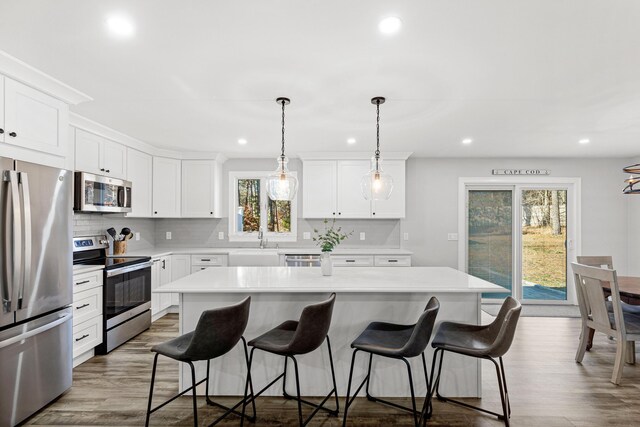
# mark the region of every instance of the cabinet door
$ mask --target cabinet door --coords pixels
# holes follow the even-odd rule
[[[68,107],[66,103],[16,81],[5,77],[4,90],[4,98],[5,142],[11,144],[25,148],[64,157],[67,155]]]
[[[0,75],[0,142],[4,142],[6,133],[5,130],[5,123],[4,104],[5,100],[4,93],[4,84],[5,78]]]
[[[85,172],[102,175],[104,173],[101,160],[101,150],[103,138],[99,136],[80,129],[75,129],[75,170]]]
[[[153,157],[153,217],[180,217],[181,193],[181,160],[160,157]]]
[[[151,298],[151,310],[152,316],[156,314],[160,311],[160,294],[152,292],[160,286],[160,259],[154,259],[153,262],[151,272],[151,287],[152,291]]]
[[[127,148],[127,174],[126,179],[132,182],[132,211],[126,215],[129,217],[152,217],[152,167],[152,156],[133,149]]]
[[[164,285],[169,283],[172,281],[171,274],[171,256],[165,256],[160,259],[160,285]],[[160,293],[160,309],[163,310],[171,306],[172,296],[174,294],[168,293]]]
[[[108,176],[123,179],[126,177],[126,148],[124,145],[105,139],[102,145],[102,155],[103,163],[102,168],[105,169],[104,173]]]
[[[362,176],[368,172],[370,168],[370,163],[366,160],[337,161],[337,209],[338,213],[337,218],[371,218],[371,202],[365,199],[361,190],[361,182]]]
[[[303,218],[326,218],[336,216],[336,193],[337,165],[336,161],[323,161],[315,160],[303,162],[303,183],[302,187],[303,197]]]
[[[191,264],[191,255],[171,255],[171,277],[172,281],[177,280],[190,274]],[[179,295],[180,294],[176,293],[172,295],[172,300],[171,304],[175,306],[179,306]]]
[[[215,180],[216,164],[214,160],[182,160],[182,206],[181,217],[214,217]]]
[[[405,161],[401,160],[392,160],[390,161],[385,161],[382,165],[384,172],[390,174],[393,180],[393,187],[389,200],[372,201],[372,218],[405,218]]]

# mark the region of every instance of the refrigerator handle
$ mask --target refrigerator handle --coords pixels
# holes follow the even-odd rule
[[[24,172],[20,172],[19,176],[22,190],[23,214],[24,223],[23,234],[24,259],[23,260],[23,278],[18,295],[18,309],[26,308],[28,304],[28,299],[25,293],[25,289],[27,286],[31,286],[31,280],[32,270],[31,266],[32,256],[32,230],[31,213],[30,190],[28,176],[28,174]]]
[[[11,251],[13,258],[13,264],[9,278],[9,285],[6,290],[8,294],[3,297],[3,303],[7,312],[15,311],[16,307],[13,306],[13,302],[17,300],[17,284],[20,283],[21,271],[22,242],[21,235],[22,227],[21,223],[20,206],[18,183],[18,176],[16,171],[5,171],[3,178],[4,181],[10,184],[11,190],[13,225],[13,238],[11,242]]]
[[[72,317],[72,313],[67,313],[56,320],[34,329],[19,335],[10,338],[4,341],[0,341],[0,349],[7,347],[15,343],[22,341],[39,334],[51,329],[67,321]]]

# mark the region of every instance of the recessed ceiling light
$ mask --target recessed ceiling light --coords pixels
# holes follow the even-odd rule
[[[107,27],[112,35],[121,38],[127,38],[132,36],[135,32],[135,27],[132,20],[128,16],[121,14],[112,14],[107,19]]]
[[[356,143],[356,139],[354,138],[348,138],[347,141],[348,144],[354,144]]]
[[[380,32],[384,34],[393,34],[398,32],[402,26],[402,22],[399,18],[394,16],[390,16],[385,18],[380,21],[378,27]]]
[[[590,143],[590,139],[584,138],[577,141],[581,144],[586,144]]]
[[[466,145],[468,145],[472,143],[474,141],[470,138],[466,138],[462,140],[462,143]]]
[[[246,145],[248,141],[246,139],[242,138],[241,138],[237,140],[238,144],[242,145]]]

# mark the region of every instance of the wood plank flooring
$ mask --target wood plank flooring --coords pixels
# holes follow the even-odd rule
[[[521,319],[512,349],[505,357],[505,366],[513,413],[511,420],[512,426],[631,426],[640,424],[640,365],[625,367],[622,385],[617,387],[609,382],[613,366],[615,343],[601,334],[596,334],[592,351],[587,354],[582,365],[574,363],[574,356],[578,343],[579,319],[530,317]],[[27,421],[27,425],[48,426],[79,425],[88,426],[141,426],[144,422],[152,363],[151,345],[178,335],[177,315],[168,315],[153,324],[152,328],[108,355],[96,357],[74,369],[73,389]],[[412,426],[411,416],[360,398],[349,411],[349,426]],[[434,402],[434,416],[428,425],[439,426],[499,426],[504,424],[495,419],[451,404]],[[258,398],[258,420],[255,426],[297,426],[297,404],[279,397]],[[152,415],[151,426],[192,426],[193,422],[190,396],[179,399]],[[177,392],[178,363],[160,357],[154,398],[159,402]],[[485,361],[483,379],[484,396],[482,406],[500,408],[493,366]],[[199,418],[202,425],[207,425],[217,417],[218,411],[206,405],[201,397],[199,403]],[[314,426],[340,426],[342,419],[319,413],[310,424]],[[239,425],[239,418],[231,417],[219,425]],[[482,321],[488,323],[493,319],[485,314]],[[220,401],[228,404],[234,400],[227,398]],[[407,400],[399,399],[399,403],[408,404]]]

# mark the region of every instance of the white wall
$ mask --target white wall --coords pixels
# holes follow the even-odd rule
[[[621,170],[629,161],[622,159],[505,159],[500,158],[486,159],[445,159],[409,158],[407,166],[407,218],[401,221],[401,233],[409,232],[409,241],[402,241],[402,246],[414,252],[414,265],[427,266],[443,265],[458,268],[457,241],[447,241],[447,233],[458,233],[458,177],[488,177],[494,168],[538,168],[551,170],[551,177],[580,177],[582,181],[582,198],[581,202],[582,222],[582,253],[594,255],[612,255],[617,269],[622,273],[629,272],[628,252],[628,197],[621,192],[624,175]],[[640,211],[640,204],[634,207]]]
[[[640,194],[635,194],[633,195],[627,195],[628,213],[628,275],[640,276]],[[640,163],[640,156],[628,162],[627,166]]]

